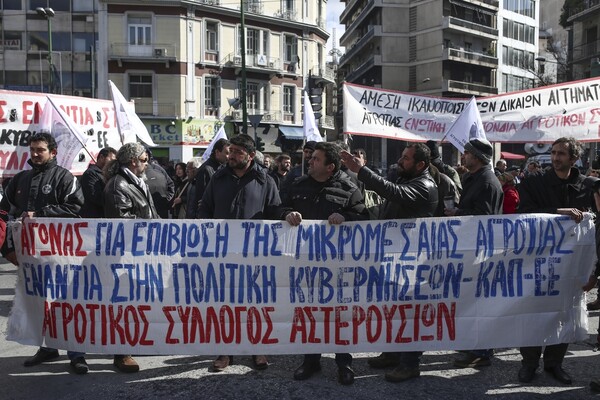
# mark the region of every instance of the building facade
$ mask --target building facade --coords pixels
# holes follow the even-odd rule
[[[29,91],[93,97],[96,91],[94,52],[97,40],[97,0],[2,0],[0,12],[0,88],[12,90]],[[37,12],[37,8],[45,9],[52,7],[52,12],[48,14]]]
[[[600,76],[600,0],[586,0],[581,8],[574,10],[568,20],[571,25],[570,34],[570,47],[568,64],[573,80],[582,79],[596,76]]]
[[[168,1],[148,0],[141,2],[100,0],[98,13],[99,42],[108,44],[98,50],[99,97],[108,97],[107,81],[112,80],[128,99],[135,101],[137,112],[148,127],[151,134],[160,147],[155,153],[171,160],[186,160],[201,153],[223,123],[229,135],[243,130],[240,104],[242,83],[242,41],[245,36],[246,105],[248,116],[262,116],[258,125],[250,126],[253,117],[249,117],[247,133],[261,139],[265,144],[265,153],[275,153],[293,150],[301,145],[302,131],[302,94],[309,81],[323,86],[334,83],[333,70],[326,63],[325,51],[328,34],[325,29],[325,2],[320,0],[302,1],[248,1],[236,3],[213,0],[187,1]],[[321,129],[333,129],[333,117],[324,117],[320,119]],[[240,3],[244,8],[244,26],[242,30]]]

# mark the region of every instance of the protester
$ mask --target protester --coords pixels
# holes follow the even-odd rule
[[[495,169],[494,170],[494,174],[495,172],[496,176],[499,176],[505,172],[506,172],[507,168],[507,164],[506,160],[502,159],[499,159],[496,163]]]
[[[263,164],[269,171],[269,173],[272,169],[273,165],[273,158],[269,155],[264,155]]]
[[[338,147],[330,143],[317,143],[309,161],[308,175],[297,178],[291,185],[287,193],[287,197],[283,199],[283,206],[290,209],[284,212],[283,216],[287,222],[294,226],[300,225],[303,219],[312,219],[327,220],[331,224],[340,224],[346,221],[364,220],[368,219],[361,192],[348,176],[340,171],[341,162]],[[335,360],[338,367],[338,382],[344,385],[349,385],[353,383],[355,374],[351,367],[352,359],[351,353],[336,353]],[[301,366],[294,371],[294,380],[305,380],[321,369],[320,360],[322,354],[306,354]]]
[[[84,203],[80,212],[80,216],[88,218],[104,218],[104,202],[103,195],[105,184],[103,176],[103,168],[111,161],[115,159],[117,152],[113,147],[104,147],[98,154],[95,164],[90,164],[87,169],[83,174],[81,178],[81,182],[84,199]]]
[[[438,189],[429,172],[430,158],[430,149],[422,143],[408,144],[404,150],[401,157],[398,161],[398,169],[399,179],[394,183],[386,180],[364,166],[362,158],[354,156],[347,152],[342,152],[341,156],[348,169],[358,174],[358,179],[364,183],[366,189],[374,191],[386,200],[380,208],[379,219],[392,219],[430,217],[434,216],[438,203]],[[414,352],[385,352],[377,357],[368,360],[369,365],[374,368],[396,367],[394,370],[385,374],[385,379],[392,382],[401,382],[420,376],[420,359],[423,352],[416,351]]]
[[[573,138],[562,137],[553,142],[551,152],[552,168],[541,174],[531,175],[526,178],[518,188],[520,196],[519,213],[549,213],[569,216],[577,223],[581,222],[585,211],[589,211],[594,206],[591,186],[584,184],[585,178],[574,165],[581,153],[581,144]],[[564,384],[571,384],[572,380],[569,374],[562,368],[563,360],[568,348],[568,342],[546,346],[543,351],[544,363],[544,370],[548,372],[558,381]],[[542,346],[521,347],[522,366],[518,373],[519,382],[528,383],[534,379],[542,352]]]
[[[295,179],[307,173],[308,167],[308,162],[310,159],[315,148],[317,142],[313,141],[307,141],[304,145],[302,154],[303,158],[303,162],[300,162],[300,164],[293,167],[281,183],[279,188],[281,197],[285,197],[288,188]]]
[[[196,174],[195,193],[195,199],[197,200],[196,207],[196,214],[197,214],[199,203],[214,173],[223,165],[227,163],[229,152],[230,143],[226,138],[221,138],[215,142],[209,157],[198,170]]]
[[[501,214],[504,195],[499,181],[494,173],[490,164],[493,154],[493,148],[490,142],[485,139],[474,138],[464,145],[464,164],[468,171],[463,178],[463,189],[458,207],[451,209],[446,208],[444,212],[447,216],[458,215],[492,215]],[[454,362],[455,366],[461,368],[470,368],[487,366],[491,365],[492,349],[484,349],[480,350],[474,350],[462,353]]]
[[[431,159],[431,163],[442,173],[451,178],[460,194],[463,190],[462,183],[460,175],[457,170],[443,162],[439,149],[438,143],[432,140],[426,142],[427,147],[430,149]]]
[[[527,169],[525,175],[526,176],[532,175],[535,174],[540,173],[542,169],[541,170],[541,165],[536,161],[532,161],[527,164]]]
[[[281,219],[280,198],[275,183],[266,169],[258,165],[254,160],[256,150],[254,140],[246,134],[241,134],[231,138],[227,165],[215,172],[208,185],[200,202],[197,217],[201,219]],[[225,370],[233,361],[233,357],[220,355],[213,363],[213,372],[219,372]],[[259,370],[266,369],[268,365],[267,357],[263,355],[253,356],[254,367]]]
[[[165,219],[169,218],[170,202],[174,196],[175,192],[175,184],[167,172],[158,163],[155,159],[153,159],[151,151],[147,149],[147,154],[149,158],[149,162],[146,171],[145,169],[144,180],[152,196],[155,208],[161,218]]]
[[[504,196],[503,203],[503,214],[512,214],[516,213],[519,203],[519,194],[515,186],[514,181],[514,177],[511,173],[505,172],[497,176],[502,186]]]
[[[521,171],[519,167],[517,166],[512,166],[508,168],[505,171],[513,176],[513,183],[516,188],[520,184],[521,178]]]
[[[195,196],[196,196],[196,184],[197,174],[198,170],[202,164],[202,160],[196,157],[187,162],[186,168],[186,172],[188,177],[189,185],[187,192],[186,217],[188,219],[192,219],[196,218],[197,206],[198,201]]]
[[[84,201],[83,195],[80,184],[70,172],[57,164],[57,143],[51,134],[43,132],[33,135],[29,142],[30,158],[27,162],[33,169],[20,172],[11,179],[6,189],[5,194],[0,203],[0,210],[8,214],[8,219],[45,217],[58,218],[77,218]],[[46,347],[40,347],[34,356],[25,360],[24,366],[29,367],[59,358],[59,350]],[[67,354],[70,360],[70,366],[77,374],[85,374],[89,370],[82,353],[68,350]],[[14,265],[18,265],[14,244],[9,231],[2,247],[2,255]],[[39,307],[44,307],[42,302]]]
[[[274,180],[279,190],[282,181],[283,181],[291,168],[291,157],[287,154],[284,153],[279,155],[275,160],[275,167],[270,174]]]
[[[186,219],[187,199],[189,187],[189,180],[187,174],[187,167],[186,163],[177,163],[175,168],[178,181],[176,185],[176,189],[175,194],[172,200],[171,199],[172,218],[177,219]]]

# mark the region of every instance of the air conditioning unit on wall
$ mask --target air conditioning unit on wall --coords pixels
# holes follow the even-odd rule
[[[157,57],[163,57],[167,55],[167,49],[161,48],[155,48],[154,51],[154,56]]]

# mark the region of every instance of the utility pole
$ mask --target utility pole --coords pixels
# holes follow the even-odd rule
[[[54,93],[54,69],[52,57],[53,48],[52,47],[52,30],[51,19],[56,15],[53,9],[49,7],[37,7],[36,11],[38,15],[42,16],[47,20],[48,30],[48,47],[49,77],[49,92]]]
[[[246,45],[245,22],[245,14],[244,10],[245,2],[244,0],[240,0],[241,4],[241,53],[242,70],[241,68],[242,80],[241,99],[242,105],[242,133],[247,134],[247,120],[248,116],[247,111],[247,105],[246,98],[247,100],[246,64]]]

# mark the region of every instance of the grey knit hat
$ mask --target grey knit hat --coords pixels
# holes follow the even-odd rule
[[[484,162],[485,164],[489,164],[493,156],[493,147],[491,143],[486,139],[474,138],[464,145],[464,150],[468,151]]]

